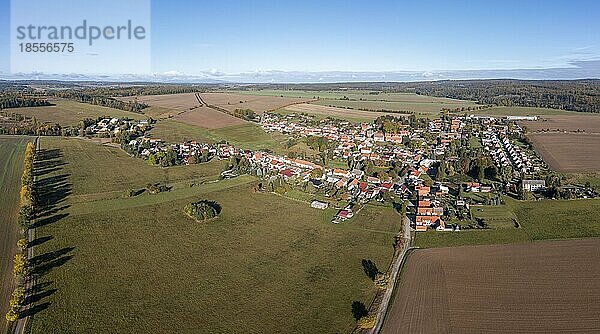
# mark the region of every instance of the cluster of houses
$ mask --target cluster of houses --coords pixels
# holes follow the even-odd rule
[[[513,144],[506,134],[501,134],[491,131],[484,131],[481,140],[485,149],[493,159],[494,163],[498,166],[506,167],[511,166],[513,170],[522,174],[530,174],[537,173],[543,170],[545,168],[543,161],[533,154]]]
[[[142,136],[131,140],[126,145],[126,150],[131,154],[147,159],[151,156],[155,156],[171,152],[176,155],[177,161],[184,165],[188,165],[197,163],[210,161],[212,158],[217,157],[220,159],[228,159],[232,156],[240,154],[241,150],[231,145],[222,143],[214,145],[206,143],[194,141],[186,141],[178,143],[167,143],[159,138],[155,138]]]
[[[350,158],[354,161],[370,160],[381,166],[392,161],[404,167],[405,174],[394,178],[386,176],[381,179],[358,169],[327,168],[307,160],[285,156],[263,151],[242,150],[228,144],[211,145],[194,141],[169,144],[157,138],[137,137],[126,144],[134,154],[147,158],[153,155],[169,152],[177,155],[178,160],[185,164],[207,161],[214,157],[228,159],[233,156],[244,158],[253,174],[265,178],[277,177],[289,182],[302,182],[318,189],[325,188],[325,198],[330,192],[341,193],[349,204],[338,212],[332,221],[339,222],[354,217],[353,203],[365,203],[372,200],[382,200],[387,193],[411,202],[412,225],[418,231],[433,229],[440,231],[455,231],[459,228],[445,222],[444,207],[449,207],[449,187],[442,183],[430,181],[441,159],[452,160],[446,154],[451,144],[457,140],[464,140],[474,136],[480,141],[497,166],[513,166],[514,170],[523,173],[535,172],[543,167],[530,153],[514,145],[508,137],[509,121],[481,116],[466,116],[446,117],[429,121],[424,128],[398,124],[394,133],[383,133],[375,123],[354,123],[331,119],[317,121],[312,117],[301,114],[290,114],[266,113],[261,116],[261,127],[268,132],[275,131],[298,137],[318,136],[326,138],[336,143],[332,153],[334,157],[345,160]],[[140,121],[136,123],[103,119],[89,129],[114,132],[116,128],[123,130],[147,125]],[[470,182],[465,185],[468,192],[492,192],[493,187],[475,182]],[[535,180],[524,182],[522,186],[537,190],[544,186]],[[310,205],[320,210],[330,207],[326,201],[314,200]],[[469,207],[461,198],[451,202],[453,207]],[[235,177],[238,173],[233,169],[222,172],[222,177]]]
[[[94,123],[86,127],[86,134],[90,135],[107,136],[115,136],[124,132],[131,133],[141,132],[142,133],[149,130],[151,126],[150,120],[135,120],[115,118],[100,118]]]

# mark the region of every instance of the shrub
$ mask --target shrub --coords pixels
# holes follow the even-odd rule
[[[375,325],[376,320],[376,316],[374,315],[366,315],[358,320],[358,326],[362,329],[370,329],[374,327]]]
[[[158,184],[148,184],[146,187],[147,191],[151,194],[157,194],[161,192],[167,191],[170,189],[166,187],[168,186],[163,185],[156,183]]]
[[[221,210],[221,206],[217,203],[213,201],[201,200],[202,201],[188,203],[184,208],[184,212],[190,216],[198,221],[204,221],[216,217],[220,214]]]
[[[390,278],[389,275],[380,273],[376,275],[374,282],[376,286],[382,289],[383,289],[387,288],[390,282]]]

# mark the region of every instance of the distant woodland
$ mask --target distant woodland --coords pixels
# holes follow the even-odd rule
[[[374,83],[303,84],[295,85],[260,85],[256,88],[275,89],[285,89],[312,90],[316,91],[325,90],[348,90],[352,89],[373,91],[413,93],[424,95],[476,101],[483,105],[540,107],[600,113],[600,79],[581,80],[498,80],[452,80],[425,82],[393,83],[388,82]]]
[[[541,107],[567,110],[600,113],[600,80],[596,79],[583,80],[454,80],[423,82],[395,83],[345,83],[323,84],[247,84],[243,85],[229,84],[179,84],[72,82],[48,81],[0,81],[0,108],[9,108],[27,106],[44,105],[46,97],[57,97],[129,111],[139,112],[147,106],[136,101],[125,102],[114,99],[116,97],[142,95],[154,95],[211,91],[217,89],[244,89],[248,90],[265,89],[306,90],[314,91],[329,90],[367,90],[376,94],[380,92],[402,92],[475,101],[483,105]]]

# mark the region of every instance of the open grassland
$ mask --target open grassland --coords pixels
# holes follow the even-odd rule
[[[40,122],[46,122],[57,123],[66,126],[72,126],[76,125],[82,120],[87,118],[94,119],[104,116],[121,118],[140,119],[144,119],[148,117],[142,114],[124,111],[116,109],[61,99],[49,101],[55,105],[51,106],[31,107],[19,108],[15,108],[7,111],[20,114],[24,116],[35,117]]]
[[[12,259],[16,251],[16,244],[18,237],[17,219],[19,207],[19,192],[23,167],[24,150],[28,140],[33,138],[9,136],[0,136],[0,184],[0,282],[1,286],[0,291],[0,314],[3,316],[8,311],[9,301],[14,285],[14,281],[11,269],[12,267]],[[6,323],[3,319],[0,323],[0,333],[6,332]]]
[[[88,198],[92,194],[106,193],[107,195],[120,197],[127,188],[143,188],[150,182],[172,183],[190,180],[199,182],[216,179],[222,169],[224,162],[214,160],[208,163],[185,166],[178,166],[167,168],[147,165],[142,159],[132,158],[120,149],[110,146],[102,145],[91,141],[77,138],[43,137],[41,144],[48,149],[61,148],[56,153],[61,155],[61,159],[53,163],[53,169],[60,170],[62,178],[69,179],[72,184],[72,192],[71,199],[76,201],[79,197]],[[98,182],[88,182],[88,180],[98,180]]]
[[[170,142],[178,142],[184,140],[195,140],[213,142],[226,141],[241,148],[250,149],[267,149],[276,150],[280,148],[279,142],[256,125],[248,123],[232,126],[215,129],[207,129],[173,120],[164,120],[157,123],[150,133],[154,137],[160,138]]]
[[[391,208],[367,206],[350,223],[337,225],[330,224],[331,212],[313,209],[305,203],[251,190],[257,179],[247,176],[215,182],[203,183],[197,180],[198,175],[206,175],[206,180],[219,175],[210,165],[187,166],[192,172],[151,167],[127,156],[115,149],[84,141],[44,138],[41,145],[48,157],[42,179],[42,194],[49,204],[46,215],[36,222],[38,239],[44,240],[36,248],[36,255],[44,267],[38,283],[42,290],[31,326],[34,333],[77,333],[88,332],[139,333],[208,332],[215,333],[282,332],[334,333],[350,331],[354,322],[351,311],[352,301],[359,300],[368,304],[375,292],[375,286],[362,270],[361,259],[371,259],[383,272],[391,260],[394,236],[401,227],[399,215]],[[186,203],[200,199],[215,200],[223,207],[219,217],[206,223],[197,223],[182,212]],[[174,189],[168,192],[152,195],[145,193],[130,198],[106,197],[104,193],[150,182],[165,182],[166,174]]]
[[[552,132],[548,133],[531,133],[527,135],[533,144],[537,152],[539,152],[544,160],[552,169],[563,172],[587,172],[600,171],[600,134],[570,133],[565,133]]]
[[[600,237],[600,216],[596,213],[600,212],[600,199],[567,200],[518,201],[506,198],[507,205],[501,207],[511,212],[506,214],[506,218],[515,216],[520,228],[511,228],[505,225],[501,226],[490,224],[490,229],[465,230],[458,232],[447,232],[427,231],[416,235],[415,245],[423,248],[468,245],[502,244],[554,239],[577,238]]]
[[[480,205],[476,206],[472,205],[470,208],[473,218],[477,219],[481,219],[491,228],[515,228],[515,224],[516,218],[515,214],[505,205],[499,205],[495,206],[491,205]]]
[[[395,298],[386,318],[383,333],[547,333],[554,332],[587,333],[600,331],[600,282],[597,278],[600,274],[600,239],[582,240],[550,241],[514,245],[443,248],[414,251],[409,257],[395,292]]]
[[[177,121],[192,125],[209,129],[217,129],[236,125],[247,124],[248,122],[228,114],[206,107],[200,107],[177,115],[172,119]]]

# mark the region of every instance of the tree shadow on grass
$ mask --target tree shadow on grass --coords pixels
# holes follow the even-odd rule
[[[363,270],[368,277],[372,280],[375,280],[376,277],[380,272],[374,262],[370,260],[364,259],[362,259],[362,264]]]
[[[360,301],[359,301],[354,300],[352,304],[352,314],[356,321],[357,320],[358,320],[367,315],[368,315],[368,311],[364,303]]]
[[[38,304],[30,307],[19,314],[19,318],[23,318],[27,317],[32,316],[48,308],[51,304],[50,302],[43,302],[45,303]]]
[[[49,236],[38,237],[27,244],[27,247],[32,247],[40,245],[48,241],[53,239],[53,236],[51,235],[47,235]]]
[[[68,209],[69,205],[58,206],[71,194],[71,185],[68,181],[70,174],[51,175],[60,171],[66,163],[61,160],[62,154],[59,149],[42,149],[37,152],[34,164],[34,174],[37,178],[35,185],[37,201],[36,219],[28,226],[32,228],[40,228],[58,222],[70,214],[63,211]],[[65,264],[74,256],[70,253],[76,248],[72,247],[65,247],[54,251],[50,251],[33,257],[29,261],[29,276],[36,284],[27,291],[24,304],[27,308],[20,313],[19,318],[32,316],[48,308],[52,303],[43,300],[56,293],[59,289],[51,288],[53,281],[38,282],[49,272]],[[54,239],[52,235],[38,237],[29,243],[28,248],[45,244]]]
[[[34,222],[30,227],[33,228],[37,228],[52,224],[68,216],[70,214],[66,213],[61,213],[63,214],[58,214],[44,218],[39,219]]]

